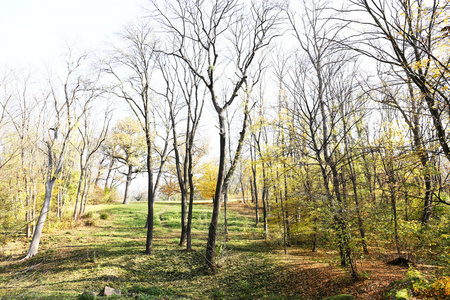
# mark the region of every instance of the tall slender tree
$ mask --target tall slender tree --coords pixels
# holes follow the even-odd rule
[[[164,165],[167,159],[170,129],[168,131],[164,108],[156,99],[152,90],[152,80],[156,67],[156,63],[158,54],[156,50],[157,41],[153,37],[153,32],[148,23],[138,23],[125,28],[120,37],[125,44],[123,48],[115,47],[113,56],[109,62],[105,62],[107,72],[111,74],[116,84],[109,90],[117,96],[126,101],[138,121],[145,135],[146,147],[146,165],[148,177],[148,201],[147,234],[145,251],[148,255],[152,254],[154,210],[155,195]],[[158,157],[155,162],[155,153]],[[161,133],[161,123],[163,128]]]

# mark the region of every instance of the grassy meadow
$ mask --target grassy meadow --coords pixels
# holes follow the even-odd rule
[[[188,252],[182,247],[178,246],[180,230],[180,205],[176,203],[155,203],[154,255],[149,256],[143,255],[146,233],[144,229],[147,203],[133,203],[128,205],[111,204],[88,207],[89,214],[84,217],[80,223],[72,229],[61,230],[53,229],[43,235],[38,255],[25,261],[19,259],[25,255],[29,241],[17,241],[4,248],[0,263],[0,299],[82,299],[81,294],[86,291],[91,291],[98,295],[105,285],[122,291],[121,299],[284,299],[289,291],[283,291],[273,283],[283,268],[276,255],[270,255],[270,247],[262,242],[262,231],[254,226],[254,219],[246,213],[231,209],[229,213],[229,235],[220,234],[218,245],[218,257],[221,268],[217,275],[210,274],[205,267],[204,258],[208,228],[211,215],[211,207],[196,205],[193,217],[193,251]]]

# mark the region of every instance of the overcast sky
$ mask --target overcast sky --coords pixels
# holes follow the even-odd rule
[[[117,32],[126,23],[143,15],[142,5],[147,0],[0,0],[0,65],[17,66],[41,66],[52,61],[59,56],[68,45],[89,50],[94,50],[100,47]]]

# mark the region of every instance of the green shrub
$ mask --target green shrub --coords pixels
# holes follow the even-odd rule
[[[84,292],[84,293],[78,296],[77,299],[80,300],[92,300],[96,299],[96,297],[93,293],[89,292]]]
[[[103,213],[100,213],[100,219],[104,220],[108,219],[109,215],[109,214],[105,212],[101,212]]]
[[[408,300],[409,298],[409,294],[408,289],[404,289],[397,291],[397,292],[395,296],[395,299],[398,300]]]

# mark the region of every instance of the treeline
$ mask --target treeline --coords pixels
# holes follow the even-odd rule
[[[5,235],[19,230],[34,238],[27,257],[36,255],[40,233],[48,211],[54,211],[52,223],[68,214],[75,220],[83,214],[87,203],[103,201],[113,192],[119,172],[126,184],[124,203],[128,202],[128,186],[138,172],[147,172],[148,211],[146,254],[152,253],[153,205],[158,192],[170,197],[178,195],[181,200],[180,243],[190,249],[193,202],[197,194],[213,199],[213,213],[207,242],[206,263],[214,272],[219,214],[224,203],[225,213],[229,194],[238,194],[255,210],[255,225],[263,227],[264,239],[279,240],[284,247],[296,243],[315,249],[324,246],[338,249],[340,261],[356,277],[358,272],[355,262],[359,255],[383,248],[404,257],[429,257],[440,263],[448,263],[448,212],[449,140],[447,132],[450,118],[448,86],[448,4],[444,1],[346,1],[339,7],[327,2],[305,1],[288,5],[268,1],[245,3],[236,0],[174,1],[163,4],[149,1],[150,17],[127,27],[118,35],[118,42],[89,64],[89,55],[67,55],[65,75],[36,85],[22,75],[6,74],[1,82],[2,94],[1,203],[2,225]],[[131,112],[129,116],[113,122],[113,101]],[[215,125],[220,133],[210,138],[209,150],[200,134]],[[216,167],[206,162],[206,156],[217,158]]]

